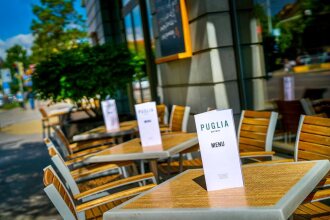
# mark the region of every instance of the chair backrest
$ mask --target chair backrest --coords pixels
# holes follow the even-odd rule
[[[44,190],[47,195],[63,218],[64,219],[73,220],[77,220],[78,218],[73,200],[68,192],[66,188],[51,166],[47,166],[44,170],[44,174],[43,181],[45,186]]]
[[[59,145],[63,147],[61,148],[65,148],[64,149],[68,154],[72,154],[73,153],[69,146],[70,146],[70,143],[59,126],[54,126],[54,130],[58,141],[60,142]]]
[[[46,145],[47,143],[48,151],[52,161],[56,167],[57,169],[61,174],[71,191],[73,195],[79,194],[81,192],[80,191],[69,169],[65,163],[62,157],[57,150],[51,141],[52,140],[50,140],[46,138],[45,141]]]
[[[157,114],[159,119],[159,123],[162,124],[167,125],[168,123],[168,110],[166,105],[162,104],[156,106],[157,110]]]
[[[42,106],[41,108],[40,106],[39,111],[41,114],[43,119],[47,119],[48,117],[48,115],[46,111]]]
[[[171,131],[180,131],[185,132],[187,131],[187,127],[190,111],[190,107],[188,106],[183,106],[173,105],[171,113],[170,122],[170,127]]]
[[[277,119],[279,114],[275,112],[266,112],[250,111],[246,110],[242,112],[238,132],[238,140],[239,146],[241,151],[272,151],[272,143],[274,135]]]
[[[295,161],[302,160],[313,160],[330,159],[330,118],[325,118],[313,116],[309,116],[301,115],[300,119],[296,141],[295,146],[295,156],[294,154]]]

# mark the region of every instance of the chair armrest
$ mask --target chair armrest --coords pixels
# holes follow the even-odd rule
[[[327,177],[320,181],[320,182],[317,186],[317,188],[326,188],[330,187],[330,176],[327,176]]]
[[[155,178],[153,174],[151,173],[145,173],[147,174],[142,174],[115,181],[99,186],[89,190],[83,192],[74,196],[75,199],[82,199],[98,193],[112,189],[118,187],[134,183],[149,179],[153,180],[153,183],[155,183]]]
[[[309,194],[306,199],[305,199],[303,203],[307,203],[320,201],[330,199],[330,189],[326,189],[322,190],[317,190]]]
[[[126,190],[116,193],[106,196],[81,204],[77,206],[76,207],[77,212],[80,212],[85,211],[104,204],[114,201],[126,198],[135,196],[152,188],[157,185],[155,184],[149,184],[144,186],[132,188],[133,189]]]

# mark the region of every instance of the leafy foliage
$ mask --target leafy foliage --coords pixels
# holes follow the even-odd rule
[[[19,82],[16,76],[15,77],[16,71],[15,62],[20,62],[23,64],[23,68],[27,68],[30,63],[29,62],[29,57],[27,56],[27,52],[22,46],[18,45],[15,45],[6,50],[7,56],[5,61],[3,65],[5,68],[9,68],[11,72],[13,81],[12,82],[10,85],[12,94],[13,93],[16,93],[19,89]]]
[[[33,12],[37,19],[33,19],[31,29],[35,38],[34,44],[32,48],[33,53],[32,58],[33,62],[36,63],[43,60],[48,57],[49,54],[60,51],[64,49],[76,48],[80,40],[87,36],[84,30],[84,22],[81,15],[78,14],[74,9],[73,4],[74,0],[41,0],[41,6],[37,5],[33,5]]]
[[[36,66],[36,70],[33,75],[34,89],[42,98],[57,101],[66,99],[70,99],[74,101],[78,101],[83,98],[93,98],[100,96],[102,100],[108,95],[113,97],[117,90],[126,89],[127,83],[132,82],[135,71],[138,65],[132,54],[128,50],[125,46],[114,46],[107,44],[99,46],[91,47],[87,46],[79,47],[69,50],[64,50],[56,54],[52,54],[47,60],[43,61]]]

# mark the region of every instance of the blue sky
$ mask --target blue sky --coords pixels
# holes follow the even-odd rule
[[[33,42],[33,37],[30,30],[30,26],[33,18],[32,7],[33,4],[39,4],[39,0],[0,0],[0,57],[5,58],[5,50],[9,48],[15,44],[19,44],[29,51],[31,46]],[[86,13],[85,8],[80,7],[81,0],[75,0],[75,6],[76,10],[86,18]]]

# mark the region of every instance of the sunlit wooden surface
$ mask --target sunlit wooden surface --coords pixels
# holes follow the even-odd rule
[[[143,147],[141,145],[140,139],[136,138],[126,142],[120,144],[93,155],[93,156],[86,159],[86,162],[106,162],[113,161],[130,160],[153,159],[165,158],[180,152],[198,143],[198,141],[196,133],[169,133],[162,136],[162,145],[157,146]]]
[[[78,135],[76,135],[73,137],[73,141],[79,141],[92,139],[110,137],[122,136],[125,135],[132,134],[138,130],[138,125],[136,120],[131,120],[133,121],[128,121],[120,123],[120,129],[117,130],[107,131],[105,126],[104,125],[91,130]]]
[[[322,178],[330,170],[330,164],[328,160],[321,161],[313,161],[273,164],[266,164],[243,166],[244,183],[245,187],[241,188],[228,189],[208,192],[204,186],[205,182],[202,169],[189,170],[165,182],[136,198],[131,200],[108,212],[104,215],[104,219],[214,219],[288,219],[301,202],[304,200]]]

